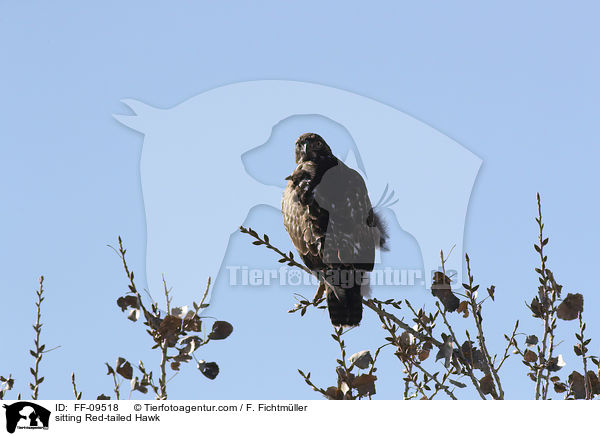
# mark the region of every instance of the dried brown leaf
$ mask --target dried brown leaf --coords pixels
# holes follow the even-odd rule
[[[588,350],[587,347],[583,346],[581,345],[583,344],[577,344],[572,348],[574,348],[574,352],[577,356],[581,356],[585,354]]]
[[[121,357],[120,356],[117,360],[116,367],[116,372],[120,375],[126,379],[131,379],[133,374],[133,370],[131,364],[125,359]]]
[[[555,392],[559,393],[563,393],[567,391],[567,387],[568,388],[566,384],[561,382],[558,382],[553,384]]]
[[[375,380],[377,380],[377,376],[370,374],[363,374],[353,379],[352,383],[352,387],[356,389],[359,396],[371,395],[375,395]]]
[[[479,380],[480,388],[483,394],[487,395],[492,393],[495,392],[495,388],[494,383],[492,377],[488,374],[483,377]]]
[[[586,395],[585,380],[583,375],[576,371],[574,371],[569,375],[568,382],[570,389],[573,394],[575,399],[585,399]]]
[[[372,357],[369,350],[363,350],[352,355],[348,360],[350,362],[360,369],[365,369],[369,367],[373,361]]]
[[[591,394],[596,395],[600,395],[600,381],[597,375],[594,371],[588,370],[586,377]]]
[[[461,346],[461,349],[469,365],[486,373],[489,372],[487,363],[484,355],[480,350],[473,346],[473,343],[469,341],[465,341]]]
[[[558,318],[565,320],[573,320],[578,318],[580,312],[583,312],[583,298],[582,294],[578,293],[574,294],[569,293],[558,307],[557,312]]]
[[[536,362],[537,360],[537,354],[531,350],[527,350],[524,355],[524,358],[525,362],[530,362],[528,363]]]
[[[325,394],[328,399],[335,400],[342,400],[343,398],[343,394],[341,390],[336,387],[332,386],[328,388],[327,388],[325,392]]]
[[[406,331],[404,331],[399,337],[399,345],[404,349],[410,346],[413,342],[413,338],[411,334]]]
[[[219,373],[219,369],[218,365],[214,362],[206,362],[202,360],[199,360],[197,366],[203,375],[212,380],[216,378]]]
[[[142,393],[146,394],[148,391],[147,387],[141,384],[139,381],[138,377],[134,377],[131,381],[131,389],[132,391],[136,390]]]
[[[115,374],[115,372],[113,368],[107,363],[105,362],[106,367],[107,365],[107,375],[111,375]]]
[[[432,285],[431,287],[432,295],[438,298],[442,303],[444,307],[447,311],[452,312],[458,308],[460,301],[453,293],[451,289],[451,279],[440,271],[434,272]]]
[[[186,336],[180,339],[179,342],[183,347],[183,348],[179,350],[181,354],[188,354],[192,353],[200,347],[203,343],[202,339],[198,336]]]
[[[227,338],[231,334],[233,330],[233,326],[229,323],[225,321],[215,321],[212,326],[212,330],[208,336],[209,339],[214,340],[221,340]]]
[[[445,308],[448,312],[452,312],[456,310],[459,306],[460,302],[459,298],[454,295],[449,286],[443,285],[439,285],[442,287],[433,287],[436,285],[432,285],[432,295],[439,299]]]
[[[181,329],[182,321],[179,317],[171,315],[167,315],[161,322],[158,328],[158,332],[161,338],[165,340],[167,347],[172,347],[176,345]]]
[[[538,339],[537,336],[533,335],[528,335],[525,342],[526,346],[530,347],[534,346],[538,343]]]
[[[130,307],[134,309],[138,309],[140,308],[139,301],[138,297],[135,295],[127,295],[121,297],[117,299],[117,304],[121,309],[123,313],[126,310]]]
[[[550,359],[546,362],[546,367],[547,367],[549,371],[553,372],[558,371],[563,368],[566,364],[566,363],[563,359],[562,353],[557,356]]]
[[[183,328],[185,331],[200,332],[202,323],[201,319],[197,315],[193,317],[185,320],[184,320],[183,324]]]
[[[487,289],[488,293],[488,294],[491,298],[493,302],[494,300],[495,288],[494,284]]]
[[[545,311],[546,310],[544,306],[537,297],[534,297],[528,307],[529,307],[532,313],[532,316],[536,318],[543,318]]]

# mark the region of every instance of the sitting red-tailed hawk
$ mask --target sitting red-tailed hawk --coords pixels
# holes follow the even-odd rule
[[[304,263],[319,279],[325,289],[328,308],[332,324],[336,326],[354,326],[359,324],[362,318],[362,297],[368,290],[368,272],[373,270],[376,247],[384,248],[387,236],[382,220],[373,211],[365,183],[360,174],[347,166],[332,154],[331,150],[322,137],[314,133],[307,133],[300,136],[295,144],[295,159],[297,166],[293,173],[285,179],[289,181],[283,195],[282,208],[284,225]]]

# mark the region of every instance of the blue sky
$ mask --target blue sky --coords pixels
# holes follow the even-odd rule
[[[536,291],[535,192],[541,192],[549,244],[549,265],[568,292],[583,292],[588,332],[596,336],[600,329],[594,313],[599,302],[593,277],[600,236],[596,229],[598,208],[595,182],[599,155],[597,130],[600,64],[597,55],[597,5],[591,1],[568,5],[555,2],[467,2],[439,3],[379,2],[376,6],[356,3],[336,5],[310,1],[294,4],[276,2],[175,4],[106,2],[96,6],[67,1],[46,5],[5,2],[0,6],[0,95],[2,99],[0,122],[0,197],[3,203],[0,231],[0,292],[3,309],[0,326],[5,331],[0,373],[16,376],[16,389],[25,392],[30,376],[34,292],[39,274],[46,275],[43,342],[60,348],[44,357],[42,398],[71,398],[70,371],[76,371],[85,398],[112,390],[103,365],[121,355],[135,362],[142,358],[148,368],[154,361],[143,327],[127,321],[113,302],[127,289],[117,258],[107,246],[123,235],[132,267],[143,281],[147,229],[138,168],[143,136],[119,124],[111,114],[127,112],[120,99],[137,98],[159,108],[168,108],[215,87],[246,80],[281,79],[320,83],[372,98],[422,121],[461,144],[483,160],[474,188],[465,225],[464,247],[470,254],[476,278],[483,285],[496,284],[497,302],[485,308],[490,345],[498,350],[517,317],[522,320],[522,332],[540,332],[523,305]],[[313,314],[303,319],[285,312],[295,301],[281,289],[226,289],[221,271],[211,315],[231,321],[236,330],[229,340],[211,344],[197,356],[219,362],[222,374],[212,383],[189,366],[170,385],[170,398],[316,398],[296,373],[296,368],[310,370],[319,385],[333,384],[336,349],[324,314]],[[251,246],[243,235],[231,237],[227,261],[261,265],[277,264],[270,252]],[[530,398],[533,387],[517,358],[503,370],[508,398]],[[381,362],[378,398],[400,398],[402,388],[400,366],[391,358]],[[289,246],[277,210],[258,206],[249,223]],[[368,317],[370,326],[347,337],[352,352],[381,345],[384,335]],[[429,291],[407,290],[405,296],[431,304]],[[562,348],[569,368],[580,369],[566,341]],[[566,323],[561,336],[570,341],[576,325]],[[414,253],[419,250],[407,240],[405,246]]]

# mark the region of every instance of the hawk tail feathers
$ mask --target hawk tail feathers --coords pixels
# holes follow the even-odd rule
[[[359,325],[362,318],[362,305],[361,284],[356,284],[350,288],[333,288],[327,283],[326,288],[327,306],[332,324],[337,327],[341,326],[348,327]]]

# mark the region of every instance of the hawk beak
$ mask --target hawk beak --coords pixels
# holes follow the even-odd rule
[[[284,180],[292,180],[292,175],[290,175],[286,177],[285,178]]]

